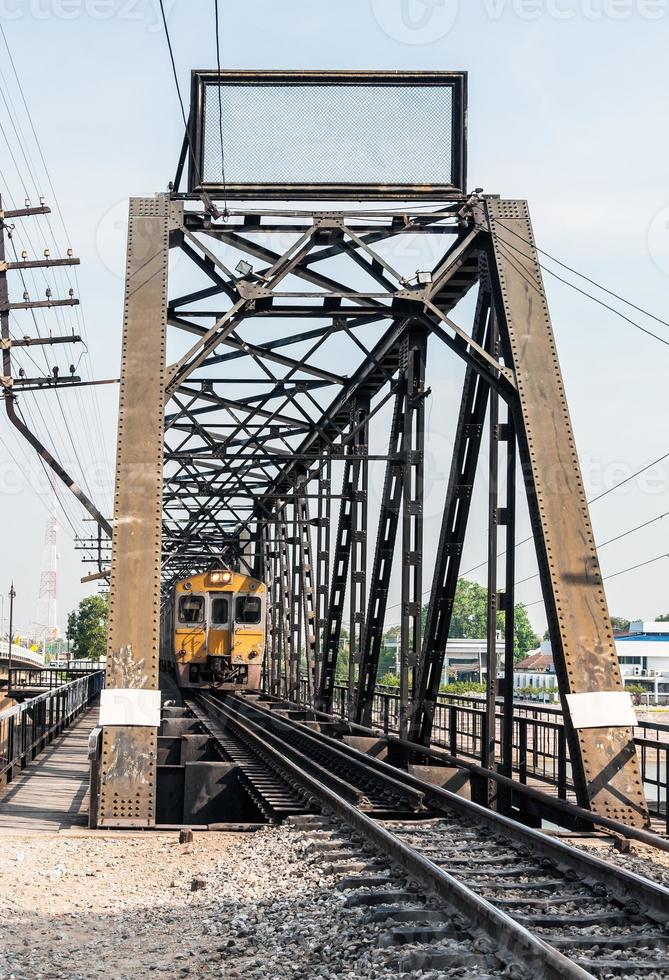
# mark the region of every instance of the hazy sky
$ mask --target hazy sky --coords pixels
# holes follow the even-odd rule
[[[669,27],[669,0],[396,0],[221,0],[224,68],[296,68],[466,69],[470,73],[469,184],[504,196],[529,198],[539,246],[663,319],[669,319],[669,214],[666,47]],[[51,224],[60,245],[70,244],[83,261],[77,275],[94,372],[101,379],[118,373],[127,197],[164,190],[173,173],[181,140],[181,122],[157,7],[153,0],[0,0],[0,15],[69,232],[67,243],[57,214]],[[666,383],[669,349],[547,275],[547,287],[587,489],[591,497],[669,450]],[[0,419],[0,483],[3,543],[0,552],[0,592],[15,578],[19,626],[33,621],[50,493],[28,452]],[[115,388],[60,393],[60,405],[50,396],[22,401],[38,427],[79,475],[81,465],[101,507],[109,512],[116,424]],[[596,538],[602,542],[669,509],[666,464],[592,506]],[[166,2],[184,95],[190,69],[215,67],[213,0]],[[611,580],[607,587],[612,613],[649,618],[669,608],[665,560]],[[601,550],[605,575],[669,552],[668,518]],[[68,522],[60,519],[59,622],[85,592]],[[0,138],[0,189],[20,204],[26,196],[4,140]],[[0,84],[21,128],[30,129],[3,52]],[[432,466],[428,495],[439,501],[447,466],[443,457]],[[669,339],[669,328],[613,300],[631,318]],[[436,386],[450,377],[444,358],[435,357],[428,383]],[[534,571],[530,546],[519,549],[519,578]],[[71,354],[52,348],[46,359],[67,371]],[[519,587],[518,598],[531,602],[539,596],[535,579]],[[479,533],[465,555],[473,565],[485,554]],[[431,507],[425,532],[432,542],[438,528],[438,506]],[[3,101],[0,118],[16,156],[11,120]],[[34,143],[29,143],[38,183],[45,184]],[[16,159],[32,199],[35,195],[21,156]],[[59,323],[79,329],[82,323],[66,312]],[[35,333],[28,320],[15,320],[14,330]],[[529,608],[538,627],[544,625],[540,605]],[[433,412],[430,423],[438,447],[440,421]],[[83,516],[73,501],[67,505],[74,523]],[[75,461],[61,407],[78,449]],[[90,377],[85,359],[78,370]]]

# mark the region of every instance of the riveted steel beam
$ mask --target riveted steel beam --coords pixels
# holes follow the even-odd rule
[[[647,824],[648,816],[632,730],[612,721],[604,728],[575,728],[568,695],[585,694],[595,703],[601,694],[624,691],[592,528],[528,207],[525,201],[488,200],[483,207],[490,235],[490,269],[504,360],[514,371],[517,395],[512,402],[543,594],[570,749],[573,777],[580,804],[608,817],[639,827]]]
[[[162,489],[163,471],[163,415],[170,201],[165,195],[152,198],[133,198],[130,202],[121,367],[121,377],[109,608],[109,625],[106,676],[106,690],[120,689],[122,697],[131,702],[136,691],[155,691],[158,687]],[[97,825],[103,827],[150,827],[155,821],[157,730],[155,718],[144,719],[138,712],[129,724],[107,724],[103,728]]]

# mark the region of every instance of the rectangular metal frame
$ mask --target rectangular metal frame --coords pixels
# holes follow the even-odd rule
[[[450,87],[453,92],[451,182],[440,184],[292,183],[227,183],[225,189],[226,199],[242,199],[246,198],[292,200],[369,200],[456,199],[465,195],[467,152],[467,72],[313,71],[229,71],[193,70],[191,78],[191,100],[189,128],[192,153],[189,158],[188,190],[192,195],[203,191],[215,197],[223,192],[223,184],[200,182],[204,159],[204,100],[205,86],[221,82],[223,86],[339,86],[343,85],[403,87],[424,86]]]

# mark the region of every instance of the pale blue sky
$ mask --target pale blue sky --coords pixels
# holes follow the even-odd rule
[[[529,198],[538,242],[546,250],[668,320],[669,214],[666,50],[669,37],[669,0],[513,0],[430,0],[247,0],[241,5],[222,0],[223,68],[300,68],[466,69],[469,73],[469,184],[506,196]],[[163,190],[173,174],[181,139],[181,120],[154,0],[1,0],[0,13],[81,266],[79,280],[95,369],[100,378],[118,372],[126,197]],[[593,495],[669,449],[666,397],[669,350],[548,277],[547,286],[588,491]],[[20,480],[14,493],[5,462],[0,590],[7,591],[12,573],[17,583],[19,623],[33,619],[46,508]],[[213,0],[167,1],[168,18],[185,98],[190,68],[214,68]],[[592,509],[596,535],[601,541],[669,509],[665,468],[650,483],[613,494]],[[612,612],[647,617],[669,609],[665,562],[612,580],[608,591]],[[605,574],[669,550],[667,520],[602,551]],[[99,391],[104,437],[92,425],[81,456],[110,464],[115,434],[115,393]],[[63,614],[83,593],[71,541],[61,535],[60,607]],[[0,166],[15,200],[25,196],[0,141]],[[449,380],[449,367],[436,357],[430,383]],[[536,581],[520,588],[518,597],[530,601],[539,595]],[[519,554],[519,577],[533,571],[532,560]],[[669,329],[642,318],[643,324],[669,337]],[[481,557],[479,540],[471,546],[472,565]],[[436,514],[426,530],[433,538],[437,527]],[[62,393],[75,406],[78,395]]]

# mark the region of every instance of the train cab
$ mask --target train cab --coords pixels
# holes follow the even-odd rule
[[[192,576],[176,584],[171,603],[164,611],[162,637],[162,644],[169,640],[178,686],[184,688],[259,689],[265,646],[267,591],[262,581],[228,569],[219,569]]]

